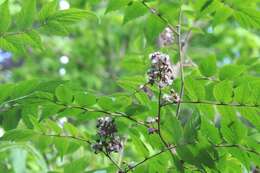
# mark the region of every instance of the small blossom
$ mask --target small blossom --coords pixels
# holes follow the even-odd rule
[[[170,94],[164,94],[162,98],[163,99],[163,103],[179,103],[181,101],[179,96],[178,93],[173,90],[172,91],[171,89]]]
[[[147,117],[146,122],[148,124],[152,124],[156,122],[156,119],[152,117]]]
[[[168,27],[167,26],[159,36],[158,41],[159,47],[163,47],[168,46],[174,43],[174,34],[172,30]]]
[[[156,128],[154,128],[150,127],[149,129],[148,127],[148,134],[152,134],[158,131]]]

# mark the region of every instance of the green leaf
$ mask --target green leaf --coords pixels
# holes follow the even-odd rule
[[[106,13],[116,10],[117,10],[127,5],[130,1],[131,0],[109,0],[106,11]]]
[[[33,42],[32,42],[34,46],[40,49],[41,50],[43,50],[43,46],[40,34],[35,30],[31,30],[28,34],[29,38],[30,37]]]
[[[101,97],[99,98],[98,99],[98,105],[102,108],[106,110],[112,110],[116,109],[114,106],[114,102],[113,98],[109,97]]]
[[[231,79],[233,79],[241,75],[245,70],[244,66],[241,66],[232,64],[230,65],[226,65],[222,67],[219,71],[219,76],[220,80]]]
[[[16,52],[17,50],[14,45],[10,42],[3,38],[0,38],[0,48],[7,51]]]
[[[50,21],[56,21],[63,24],[72,24],[78,22],[86,17],[86,16],[91,15],[97,17],[94,13],[91,12],[86,10],[76,9],[71,8],[71,9],[66,10],[62,10],[58,11],[49,18]]]
[[[55,91],[55,96],[56,94],[57,99],[63,103],[71,103],[73,98],[73,96],[71,92],[72,92],[69,88],[64,85],[61,85],[57,87]]]
[[[39,20],[42,21],[48,19],[48,17],[52,16],[57,10],[58,2],[57,0],[53,0],[53,1],[47,3],[43,6],[38,15],[39,16]]]
[[[217,8],[216,12],[213,19],[213,26],[215,26],[219,24],[222,24],[226,20],[233,14],[233,10],[229,7],[225,5],[222,3],[220,3],[219,8]]]
[[[37,135],[37,133],[32,130],[26,129],[13,129],[15,130],[6,131],[6,132],[2,138],[0,139],[5,141],[7,140],[10,141],[26,141],[31,139]]]
[[[233,144],[237,144],[240,143],[241,140],[246,137],[247,133],[247,129],[241,122],[237,120],[231,121],[225,120],[227,119],[222,119],[221,122],[221,132],[223,136],[226,141]]]
[[[20,109],[18,108],[14,108],[3,112],[0,111],[0,116],[2,119],[2,126],[5,130],[9,130],[14,129],[16,128],[19,122],[21,116],[20,113]]]
[[[245,125],[239,120],[236,114],[237,114],[234,108],[233,107],[221,106],[217,106],[218,110],[221,115],[221,119],[220,126],[221,126],[220,130],[222,135],[226,141],[233,144],[237,144],[239,143],[246,137],[247,133],[247,129]]]
[[[232,101],[233,91],[233,85],[231,81],[225,80],[226,81],[222,81],[215,85],[213,92],[214,94],[215,99],[223,103],[228,103]]]
[[[11,24],[11,18],[9,8],[9,0],[7,0],[2,4],[0,6],[0,22],[1,20],[0,25],[0,33],[5,32],[8,30]]]
[[[146,7],[145,7],[140,3],[142,2],[137,1],[133,1],[133,2],[129,4],[125,10],[124,19],[123,23],[125,24],[125,23],[129,22],[129,21],[137,18],[144,15],[147,11]]]
[[[64,129],[68,132],[73,136],[75,136],[75,137],[79,135],[79,131],[78,130],[75,126],[70,123],[67,123],[67,121],[64,125]]]
[[[80,92],[80,93],[75,94],[75,102],[81,106],[94,106],[92,105],[96,104],[96,100],[97,100],[95,96],[84,92]]]
[[[59,134],[57,135],[61,134],[62,130],[60,126],[59,128],[59,125],[55,122],[48,119],[46,119],[44,123],[44,126],[48,128],[48,130],[53,130],[51,131],[55,132],[55,134]]]
[[[49,35],[54,35],[65,36],[69,34],[68,28],[60,22],[54,20],[52,21],[48,21],[47,24],[42,27],[41,26],[41,31]]]
[[[260,27],[260,19],[259,10],[258,10],[255,8],[244,6],[246,7],[240,7],[234,10],[234,14],[233,12],[235,18],[239,23],[242,26],[246,28],[254,28],[259,29]]]
[[[247,120],[260,132],[260,110],[255,108],[242,108],[244,107],[238,109],[241,115]]]
[[[0,91],[3,91],[1,92],[0,93],[0,102],[2,105],[2,102],[6,100],[9,96],[11,93],[14,86],[15,85],[9,84],[3,84],[1,85],[0,86]]]
[[[144,28],[144,33],[148,41],[148,43],[152,44],[152,45],[156,43],[156,39],[157,39],[159,35],[163,30],[166,26],[167,25],[163,22],[161,20],[158,16],[151,14],[150,14],[146,20],[145,29]]]
[[[171,115],[167,115],[167,118],[163,121],[162,126],[163,131],[162,132],[163,136],[166,136],[167,141],[169,141],[171,143],[178,144],[182,138],[183,136],[183,129],[180,122],[176,117]]]
[[[136,134],[134,135],[131,134],[132,142],[134,147],[135,147],[137,151],[141,153],[141,155],[146,157],[149,156],[149,151],[143,142],[140,138],[140,136]],[[136,133],[138,133],[137,131]]]
[[[200,128],[201,125],[201,121],[200,116],[198,113],[193,113],[191,117],[189,119],[187,123],[185,124],[184,129],[184,140],[187,142],[194,142],[197,136],[197,133]]]
[[[1,141],[0,144],[0,153],[3,154],[2,152],[4,152],[8,150],[17,149],[17,148],[22,149],[27,151],[36,159],[37,163],[41,170],[39,170],[37,171],[47,172],[48,169],[45,160],[42,155],[40,151],[39,151],[31,145],[27,143],[20,143],[16,142],[16,143],[5,142]]]
[[[23,0],[22,6],[22,10],[21,11],[18,15],[17,22],[18,27],[21,29],[25,29],[32,26],[33,23],[36,15],[36,0]]]
[[[64,138],[60,137],[54,137],[54,142],[55,146],[59,153],[62,159],[63,157],[66,153],[69,147],[70,143],[69,139]]]
[[[30,104],[32,105],[27,105],[22,108],[22,119],[26,126],[31,129],[33,128],[33,125],[31,121],[31,117],[37,117],[38,113],[38,105],[34,104]]]
[[[88,162],[88,159],[84,158],[80,158],[80,159],[75,160],[69,163],[64,166],[64,173],[79,173],[86,172],[83,170],[85,170],[87,166],[86,162]]]
[[[22,48],[26,48],[30,46],[32,47],[39,48],[40,48],[38,43],[36,43],[40,41],[38,40],[34,40],[36,39],[40,39],[38,38],[33,38],[32,40],[32,36],[35,36],[35,32],[34,34],[32,30],[32,32],[31,35],[26,34],[28,33],[23,33],[16,35],[7,36],[6,39],[16,47],[16,49],[20,51],[19,49],[22,47]]]
[[[51,103],[47,103],[40,105],[42,106],[41,119],[44,119],[52,116],[59,112],[59,111],[64,110],[65,110],[65,107],[63,106],[58,105],[54,103],[50,102]]]
[[[200,10],[201,11],[205,10],[206,8],[212,4],[214,0],[207,0],[203,5]]]
[[[215,126],[213,122],[208,119],[208,118],[201,116],[201,121],[202,119],[201,126],[201,132],[206,136],[209,141],[211,141],[211,142],[216,144],[221,143],[221,139],[220,134],[218,130]]]
[[[216,8],[217,10],[220,6],[220,2],[215,0],[204,0],[204,3],[202,3],[200,9],[199,8],[200,12],[199,16],[201,17],[204,17],[205,15],[210,14],[216,11]],[[199,1],[200,4],[203,1]]]
[[[190,76],[185,79],[185,89],[186,89],[188,94],[187,94],[190,99],[196,101],[200,100],[201,99],[203,100],[204,99],[206,94],[205,89],[203,85],[204,85],[203,83],[197,80],[194,80],[192,76]]]
[[[127,107],[125,112],[126,112],[127,115],[137,115],[141,113],[143,113],[149,109],[146,107],[146,106],[138,104],[133,104]]]
[[[211,77],[212,76],[216,73],[217,69],[216,62],[216,57],[214,56],[210,56],[207,58],[202,59],[202,61],[199,66],[200,71],[202,74],[203,75],[207,77]]]
[[[255,105],[260,105],[260,81],[254,81],[250,86],[251,89],[252,101]]]
[[[248,83],[243,83],[243,84],[239,86],[236,89],[235,87],[234,94],[234,101],[235,101],[241,104],[248,104],[252,102],[252,93],[248,91],[251,91],[252,90]]]

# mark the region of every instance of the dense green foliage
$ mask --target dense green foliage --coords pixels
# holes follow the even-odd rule
[[[88,0],[0,0],[0,128],[1,132],[0,145],[0,173],[108,173],[113,172],[124,173],[128,172],[141,173],[201,172],[234,173],[259,171],[260,163],[260,42],[259,34],[260,24],[260,4],[255,0]]]

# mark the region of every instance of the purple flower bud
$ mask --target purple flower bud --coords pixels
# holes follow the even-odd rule
[[[152,134],[158,131],[157,130],[156,128],[149,127],[151,128],[148,128],[148,134]]]

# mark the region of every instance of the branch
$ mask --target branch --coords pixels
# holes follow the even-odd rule
[[[184,55],[183,49],[181,37],[181,28],[182,10],[180,6],[180,9],[178,23],[178,40],[179,56],[180,66],[181,82],[181,90],[179,96],[181,101],[184,93],[184,79],[183,62],[183,53]],[[179,118],[181,103],[182,102],[178,102],[177,105],[176,113],[176,117]]]
[[[186,104],[205,104],[219,106],[228,106],[239,107],[243,107],[256,108],[260,107],[260,105],[248,105],[244,104],[230,103],[231,104],[218,102],[206,101],[182,101],[179,103]],[[177,103],[169,102],[171,103],[167,103],[161,106],[166,106],[168,105],[175,104]]]
[[[223,144],[219,145],[215,145],[215,147],[221,148],[219,147],[227,148],[231,147],[232,148],[233,147],[238,148],[247,152],[253,153],[259,156],[260,156],[260,152],[257,151],[253,149],[249,148],[246,147],[238,144]]]
[[[156,9],[150,7],[146,4],[145,0],[142,0],[142,4],[153,14],[160,18],[167,26],[168,27],[177,35],[179,35],[179,34],[174,27],[175,26],[172,26],[168,20],[169,19],[167,19],[160,14]]]
[[[113,116],[117,117],[121,117],[126,118],[140,125],[142,125],[146,127],[150,127],[148,125],[141,121],[139,121],[135,119],[132,117],[130,116],[132,115],[128,115],[122,112],[111,112],[106,110],[98,109],[94,109],[78,106],[70,106],[67,108],[72,108],[79,109],[83,110],[87,112],[98,112]]]
[[[88,108],[80,106],[68,105],[62,103],[58,103],[57,101],[51,99],[38,97],[33,97],[35,93],[33,93],[23,96],[10,100],[4,102],[0,104],[0,108],[4,107],[7,104],[13,103],[24,99],[36,99],[45,100],[54,103],[58,105],[66,107],[60,111],[63,111],[68,108],[69,110],[69,108],[74,109],[72,108],[79,109],[80,109],[87,112],[98,112],[113,116],[117,117],[121,117],[126,118],[136,123],[137,124],[147,127],[150,127],[147,124],[141,121],[136,120],[135,118],[131,117],[131,115],[128,115],[122,112],[112,112],[105,110],[100,109],[96,109]]]
[[[170,146],[172,147],[168,147],[162,150],[155,154],[150,156],[139,162],[133,166],[132,166],[125,170],[127,171],[125,171],[126,173],[129,172],[131,170],[132,170],[137,167],[141,165],[151,159],[158,156],[163,153],[169,150],[176,148],[176,146]]]

